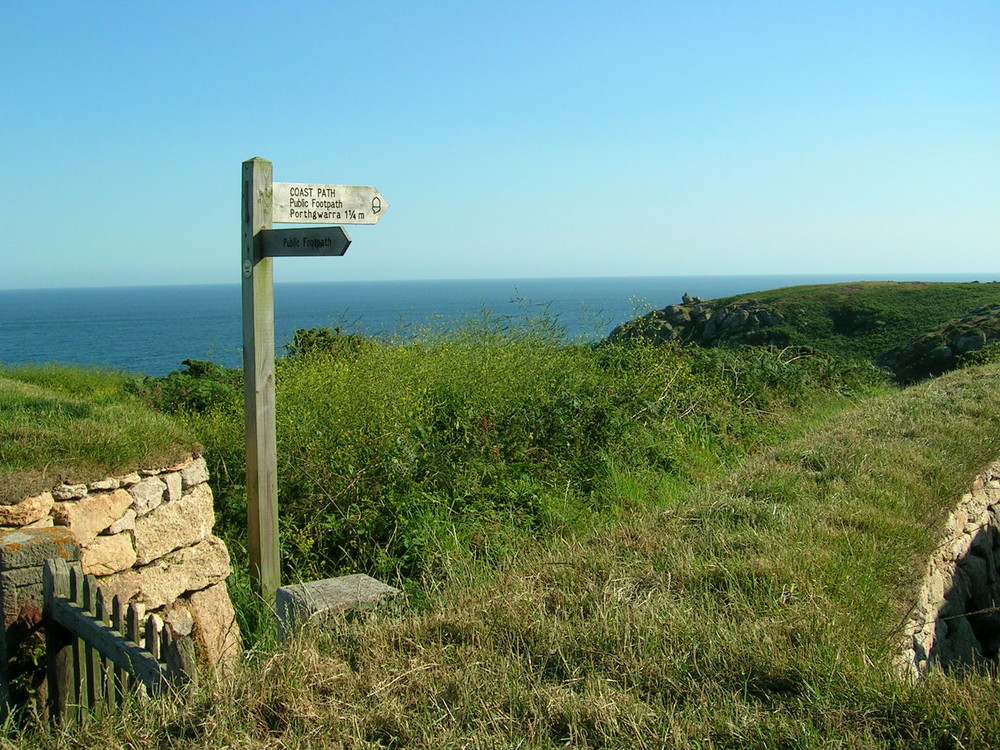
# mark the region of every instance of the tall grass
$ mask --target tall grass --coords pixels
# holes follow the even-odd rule
[[[636,344],[600,347],[565,342],[557,327],[537,318],[522,326],[485,315],[454,331],[425,330],[421,339],[380,344],[337,333],[303,330],[294,339],[293,355],[278,362],[277,415],[281,541],[284,580],[313,579],[358,570],[403,584],[434,576],[442,560],[458,549],[486,561],[531,539],[560,533],[643,492],[640,488],[699,476],[777,430],[787,413],[846,391],[876,388],[881,381],[870,367],[775,350],[706,350]],[[179,399],[182,415],[205,445],[215,482],[220,529],[235,549],[245,542],[242,399],[231,375],[195,362],[187,371],[143,386],[153,402],[176,409],[179,393],[197,394],[197,401]]]

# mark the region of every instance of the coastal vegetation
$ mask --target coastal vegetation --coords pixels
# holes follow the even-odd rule
[[[980,307],[1000,304],[1000,283],[894,282],[858,282],[793,287],[725,298],[715,301],[721,305],[751,298],[778,311],[786,318],[790,345],[811,347],[838,356],[874,360],[882,353],[926,331]]]
[[[530,537],[556,534],[616,505],[622,485],[683,483],[777,435],[787,415],[846,393],[860,394],[883,387],[884,380],[871,365],[772,349],[699,349],[641,344],[597,347],[566,342],[550,324],[522,329],[488,317],[471,321],[457,331],[429,333],[419,342],[360,345],[358,338],[318,331],[298,333],[292,352],[277,367],[277,422],[283,579],[308,580],[359,570],[390,580],[419,583],[456,544],[487,560]],[[241,546],[245,527],[242,398],[234,372],[191,361],[186,368],[163,379],[148,379],[136,391],[152,405],[173,412],[200,438],[215,481],[217,514],[227,542]]]
[[[903,289],[859,285],[859,298],[845,288],[799,288],[753,295],[799,326],[805,320],[818,335],[781,346],[711,347],[641,338],[595,346],[565,340],[556,321],[541,318],[520,326],[484,315],[456,331],[427,331],[419,340],[376,342],[325,329],[299,332],[277,367],[279,481],[283,578],[288,582],[363,571],[406,590],[406,599],[278,645],[266,607],[250,594],[244,569],[231,582],[250,649],[246,671],[223,684],[206,684],[178,701],[133,705],[121,715],[65,733],[41,726],[10,730],[10,747],[682,747],[986,747],[1000,734],[996,685],[987,673],[935,674],[915,685],[901,679],[894,661],[898,630],[912,601],[938,524],[976,473],[1000,455],[1000,365],[988,347],[968,356],[959,370],[902,389],[873,361],[883,352],[990,301],[943,285],[934,304]],[[159,455],[200,443],[212,471],[219,531],[240,562],[246,530],[240,373],[193,360],[164,379],[47,367],[0,372],[4,482],[46,465],[45,477],[95,471],[146,450]],[[114,437],[94,432],[93,444],[121,445],[111,452],[66,448],[44,424],[89,431],[76,423],[100,412]],[[881,325],[852,334],[820,322],[842,308],[870,311]],[[127,425],[137,420],[163,420],[159,445],[134,445]],[[22,451],[8,454],[14,438],[29,435]]]
[[[638,338],[651,341],[676,341],[707,346],[771,345],[820,351],[836,357],[874,362],[903,384],[940,374],[961,365],[970,353],[1000,341],[1000,283],[859,282],[791,287],[705,301],[685,296],[681,304],[669,306],[619,326],[611,335],[613,342]]]

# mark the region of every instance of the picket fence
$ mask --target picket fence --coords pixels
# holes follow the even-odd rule
[[[150,614],[141,628],[142,610],[134,604],[125,605],[117,595],[110,602],[93,575],[84,576],[79,563],[69,563],[60,559],[49,559],[43,570],[43,593],[46,618],[46,643],[50,716],[62,723],[79,721],[88,716],[101,716],[133,697],[155,696],[173,691],[196,678],[195,648],[190,637],[173,638],[159,617]]]

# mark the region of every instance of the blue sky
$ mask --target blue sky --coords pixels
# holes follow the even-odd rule
[[[867,279],[891,274],[1000,272],[1000,3],[887,1],[495,2],[19,2],[0,0],[1,141],[0,215],[5,237],[0,288],[239,282],[240,162],[257,155],[273,162],[275,181],[375,185],[392,205],[378,225],[347,227],[355,242],[344,258],[277,259],[277,281],[635,275],[854,273]]]

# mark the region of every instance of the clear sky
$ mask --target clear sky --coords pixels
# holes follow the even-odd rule
[[[372,2],[61,2],[0,0],[0,144],[0,224],[4,233],[0,288],[239,282],[241,162],[257,155],[273,162],[275,181],[376,185],[392,206],[377,226],[347,227],[355,242],[344,258],[277,259],[277,281],[567,276],[816,273],[898,274],[1000,271],[1000,3],[995,0],[688,1],[632,2],[545,1]]]

